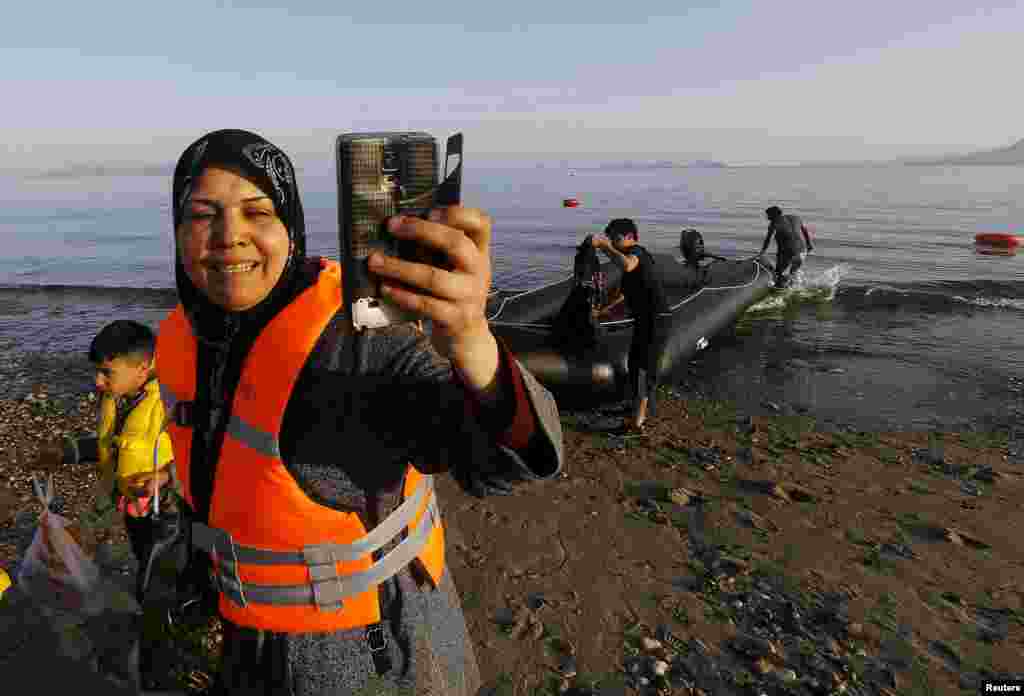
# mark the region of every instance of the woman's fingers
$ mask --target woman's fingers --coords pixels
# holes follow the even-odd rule
[[[435,209],[430,220],[462,230],[474,243],[479,250],[489,257],[489,251],[493,222],[489,216],[479,209],[460,206],[448,206],[450,207]]]
[[[431,319],[446,333],[457,334],[468,327],[477,327],[482,320],[491,277],[489,252],[491,221],[487,215],[476,209],[453,206],[433,211],[429,220],[401,218],[390,221],[391,234],[400,239],[413,241],[425,249],[432,249],[445,256],[451,264],[446,270],[435,265],[396,258],[378,253],[370,257],[370,270],[381,278],[385,293],[396,303],[411,311]]]
[[[470,324],[473,316],[468,303],[464,301],[441,299],[395,286],[387,286],[385,292],[390,299],[404,308],[421,316],[430,318],[436,326],[449,327],[457,330],[460,326]]]
[[[420,263],[378,253],[370,257],[370,270],[384,279],[405,285],[407,290],[424,290],[436,297],[456,300],[476,296],[483,285],[489,287],[490,278],[489,240],[491,223],[489,217],[475,209],[455,206],[436,211],[435,219],[426,221],[416,218],[396,218],[391,221],[390,229],[394,236],[434,249],[444,254],[451,263],[450,271],[428,263]]]
[[[428,220],[411,217],[396,217],[389,220],[389,231],[398,238],[415,241],[420,244],[443,253],[452,261],[455,268],[470,271],[474,263],[481,259],[489,260],[489,249],[492,223],[489,217],[477,209],[452,206],[447,208],[433,210]]]

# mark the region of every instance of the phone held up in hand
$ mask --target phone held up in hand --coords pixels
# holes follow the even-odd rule
[[[353,328],[358,331],[414,321],[420,318],[380,294],[380,280],[368,269],[368,257],[374,250],[406,260],[444,267],[447,263],[443,254],[425,248],[413,241],[397,239],[388,232],[387,222],[390,217],[400,215],[425,218],[432,208],[459,204],[461,195],[462,151],[462,133],[447,138],[443,177],[439,182],[438,143],[434,137],[425,132],[371,132],[341,134],[336,140],[336,162],[338,182],[339,233],[346,301],[350,306]]]

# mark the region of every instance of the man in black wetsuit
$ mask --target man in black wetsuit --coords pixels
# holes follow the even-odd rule
[[[790,214],[784,215],[779,206],[772,206],[764,210],[770,224],[760,255],[764,255],[774,234],[777,246],[777,252],[775,273],[776,277],[776,287],[780,288],[788,285],[794,275],[802,266],[807,254],[813,250],[813,245],[806,227],[799,216]]]
[[[656,335],[655,328],[657,314],[669,311],[663,287],[654,270],[654,259],[648,251],[638,244],[638,230],[633,220],[625,218],[611,220],[605,229],[606,239],[594,237],[593,244],[624,270],[621,283],[622,292],[635,320],[628,362],[630,384],[634,399],[634,410],[632,419],[627,419],[622,426],[624,431],[642,432],[647,415],[648,402],[654,396],[657,374],[657,357],[654,352]]]

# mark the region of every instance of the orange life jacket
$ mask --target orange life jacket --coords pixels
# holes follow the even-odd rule
[[[279,632],[319,632],[345,630],[381,621],[377,586],[418,558],[436,588],[444,572],[444,536],[431,478],[408,466],[403,486],[403,502],[368,534],[357,514],[332,510],[313,501],[302,491],[280,458],[279,435],[285,408],[298,377],[326,326],[341,306],[341,272],[338,263],[322,259],[319,280],[270,321],[257,338],[244,363],[216,469],[208,524],[192,523],[193,544],[212,553],[220,588],[220,614],[237,625]],[[180,303],[161,324],[156,349],[156,363],[162,397],[169,415],[183,416],[196,395],[197,341]],[[190,472],[191,425],[186,417],[170,417],[169,427],[183,498],[195,509]],[[405,531],[407,537],[375,563],[370,554]],[[339,450],[338,456],[359,456]]]

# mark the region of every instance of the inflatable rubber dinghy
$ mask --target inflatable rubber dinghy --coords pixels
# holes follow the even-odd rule
[[[487,314],[492,332],[503,339],[523,365],[547,387],[559,394],[624,394],[628,380],[628,357],[634,321],[619,291],[623,271],[611,262],[599,263],[597,273],[581,271],[581,257],[588,239],[577,253],[576,272],[564,280],[515,294],[495,292],[488,301]],[[655,271],[662,280],[670,311],[658,316],[655,339],[658,379],[662,381],[709,344],[711,337],[730,325],[748,308],[769,294],[775,281],[770,269],[757,260],[715,261],[699,268],[684,265],[671,255],[654,254]]]

